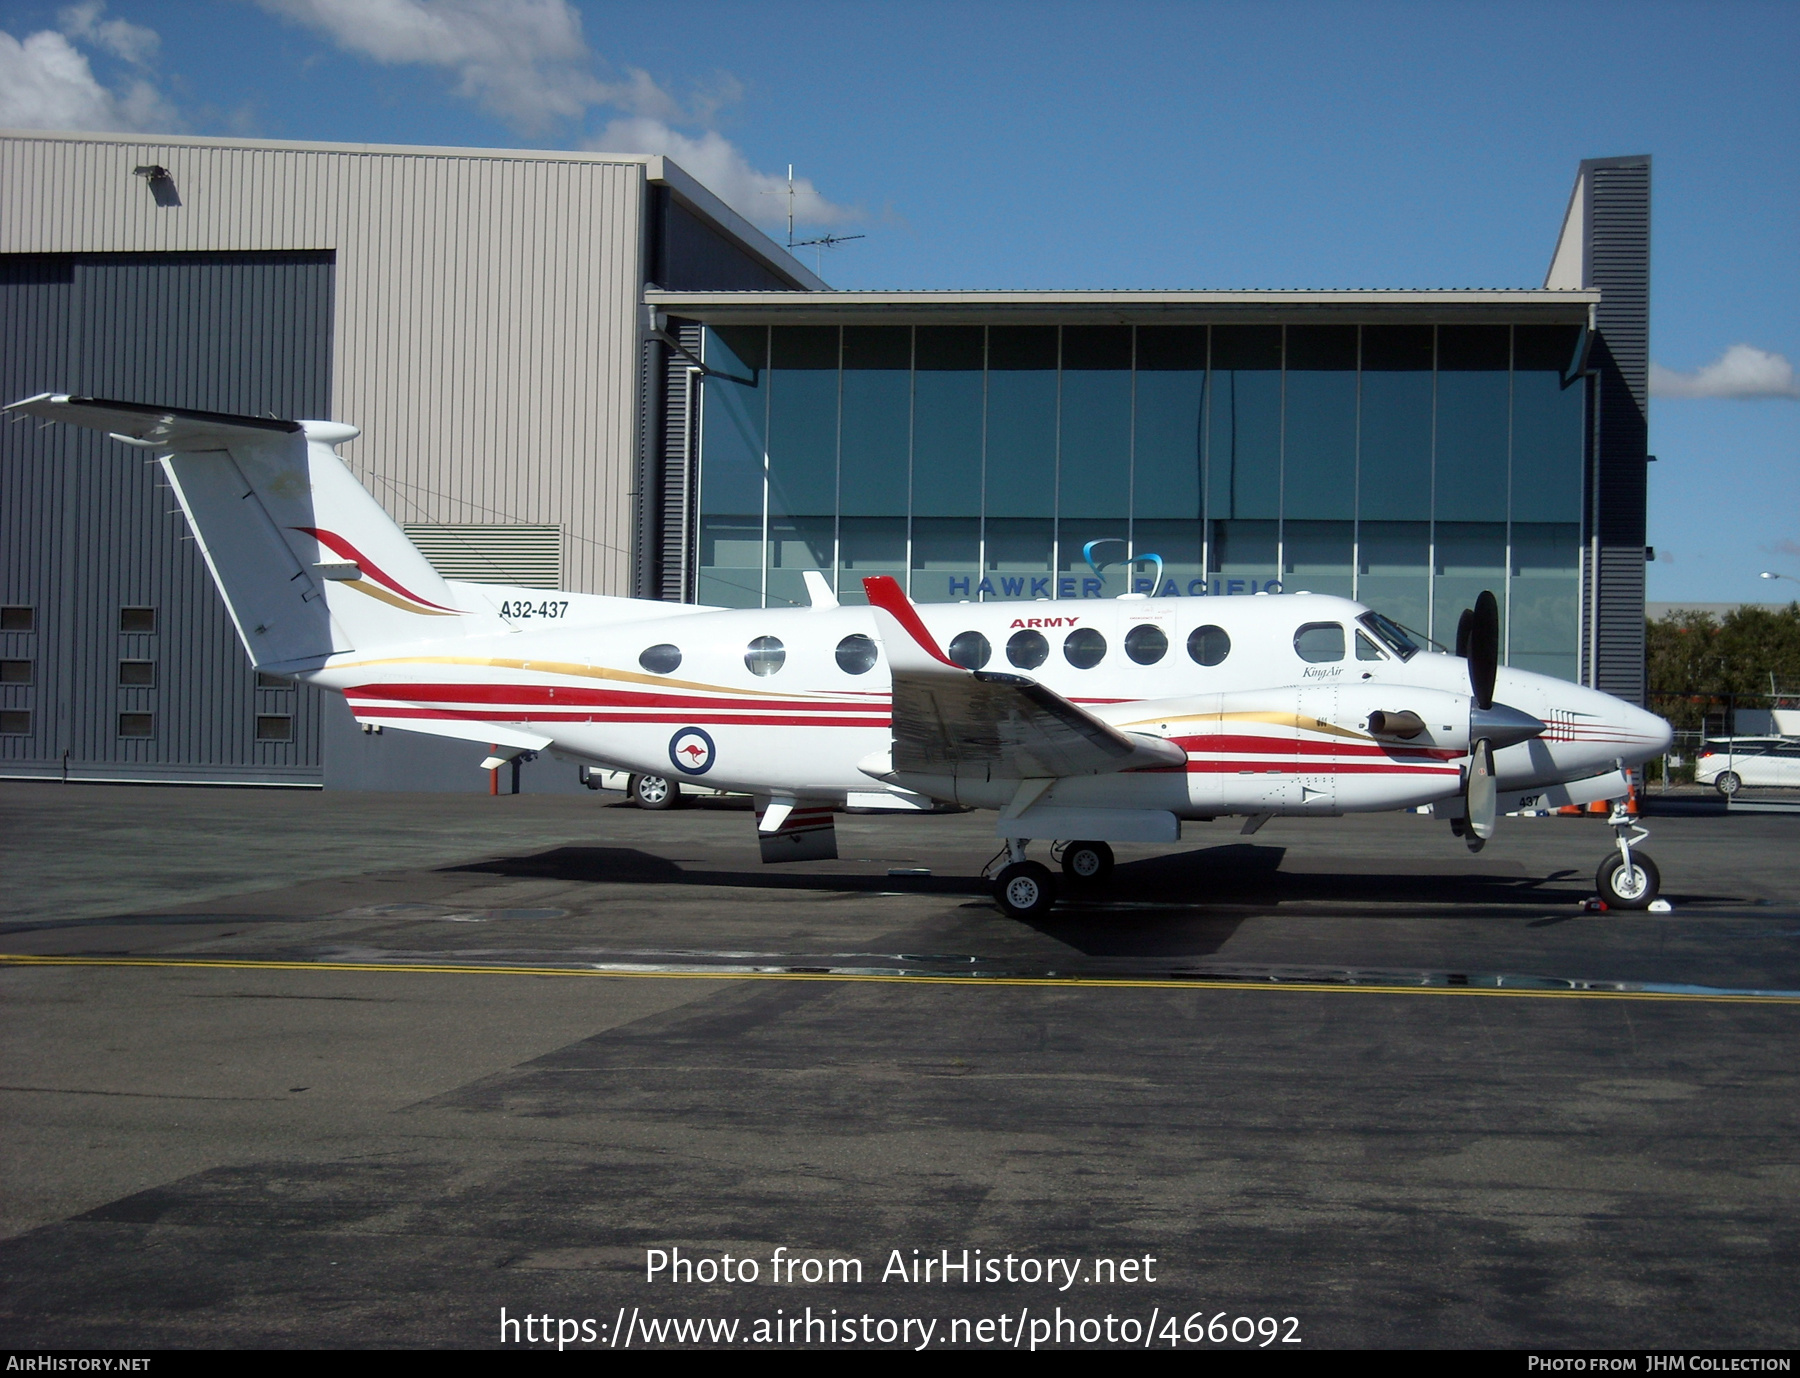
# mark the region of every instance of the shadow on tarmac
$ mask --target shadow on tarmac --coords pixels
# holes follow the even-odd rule
[[[1104,889],[1092,891],[1064,884],[1062,904],[1053,918],[1038,925],[1047,934],[1082,948],[1078,934],[1104,923],[1107,944],[1118,941],[1123,929],[1224,909],[1259,910],[1299,904],[1328,904],[1358,907],[1403,906],[1412,917],[1494,915],[1540,918],[1548,908],[1564,908],[1581,897],[1568,883],[1585,893],[1584,872],[1564,868],[1544,876],[1427,873],[1283,872],[1287,848],[1240,842],[1119,863]],[[976,873],[899,876],[812,870],[692,868],[636,848],[571,846],[449,867],[445,871],[578,883],[677,885],[847,893],[894,893],[988,896],[988,885]],[[1693,895],[1687,902],[1733,903],[1740,897]]]

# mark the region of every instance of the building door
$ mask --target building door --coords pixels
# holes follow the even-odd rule
[[[0,693],[0,773],[8,776],[310,784],[320,780],[318,692],[255,675],[159,467],[146,455],[88,430],[28,423],[0,427],[0,656],[10,668]],[[0,255],[0,401],[55,391],[254,415],[329,417],[333,256],[329,251],[243,253]]]

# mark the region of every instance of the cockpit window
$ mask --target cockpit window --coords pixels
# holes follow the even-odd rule
[[[1295,651],[1301,659],[1310,663],[1325,663],[1342,661],[1345,651],[1344,627],[1336,623],[1312,623],[1301,626],[1296,632],[1294,638]]]
[[[1355,635],[1356,657],[1359,661],[1379,661],[1387,659],[1386,655],[1364,631],[1358,630]]]
[[[1419,647],[1398,624],[1378,613],[1372,611],[1362,615],[1358,620],[1365,627],[1403,662],[1407,661],[1419,651]]]

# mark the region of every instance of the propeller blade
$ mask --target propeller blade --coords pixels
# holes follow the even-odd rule
[[[1469,628],[1468,646],[1465,653],[1468,660],[1471,688],[1478,707],[1484,710],[1492,708],[1499,658],[1499,613],[1497,600],[1491,591],[1483,591],[1477,599],[1473,610],[1468,614]]]
[[[1467,658],[1469,653],[1470,633],[1474,617],[1473,609],[1465,609],[1460,616],[1454,640],[1454,654],[1461,658]]]
[[[1472,745],[1466,790],[1467,832],[1471,849],[1476,850],[1493,835],[1497,812],[1497,792],[1492,747],[1485,738]]]

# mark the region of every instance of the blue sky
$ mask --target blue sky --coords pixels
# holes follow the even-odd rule
[[[1581,157],[1654,154],[1652,355],[1670,375],[1652,409],[1651,598],[1740,602],[1800,591],[1756,579],[1765,567],[1800,576],[1800,307],[1800,6],[1787,4],[1321,4],[685,3],[679,6],[570,4],[565,0],[115,0],[71,6],[0,1],[0,122],[306,139],[667,151],[757,220],[778,228],[784,200],[770,193],[790,163],[814,194],[800,201],[807,231],[867,235],[826,254],[823,275],[842,287],[1538,286]]]

